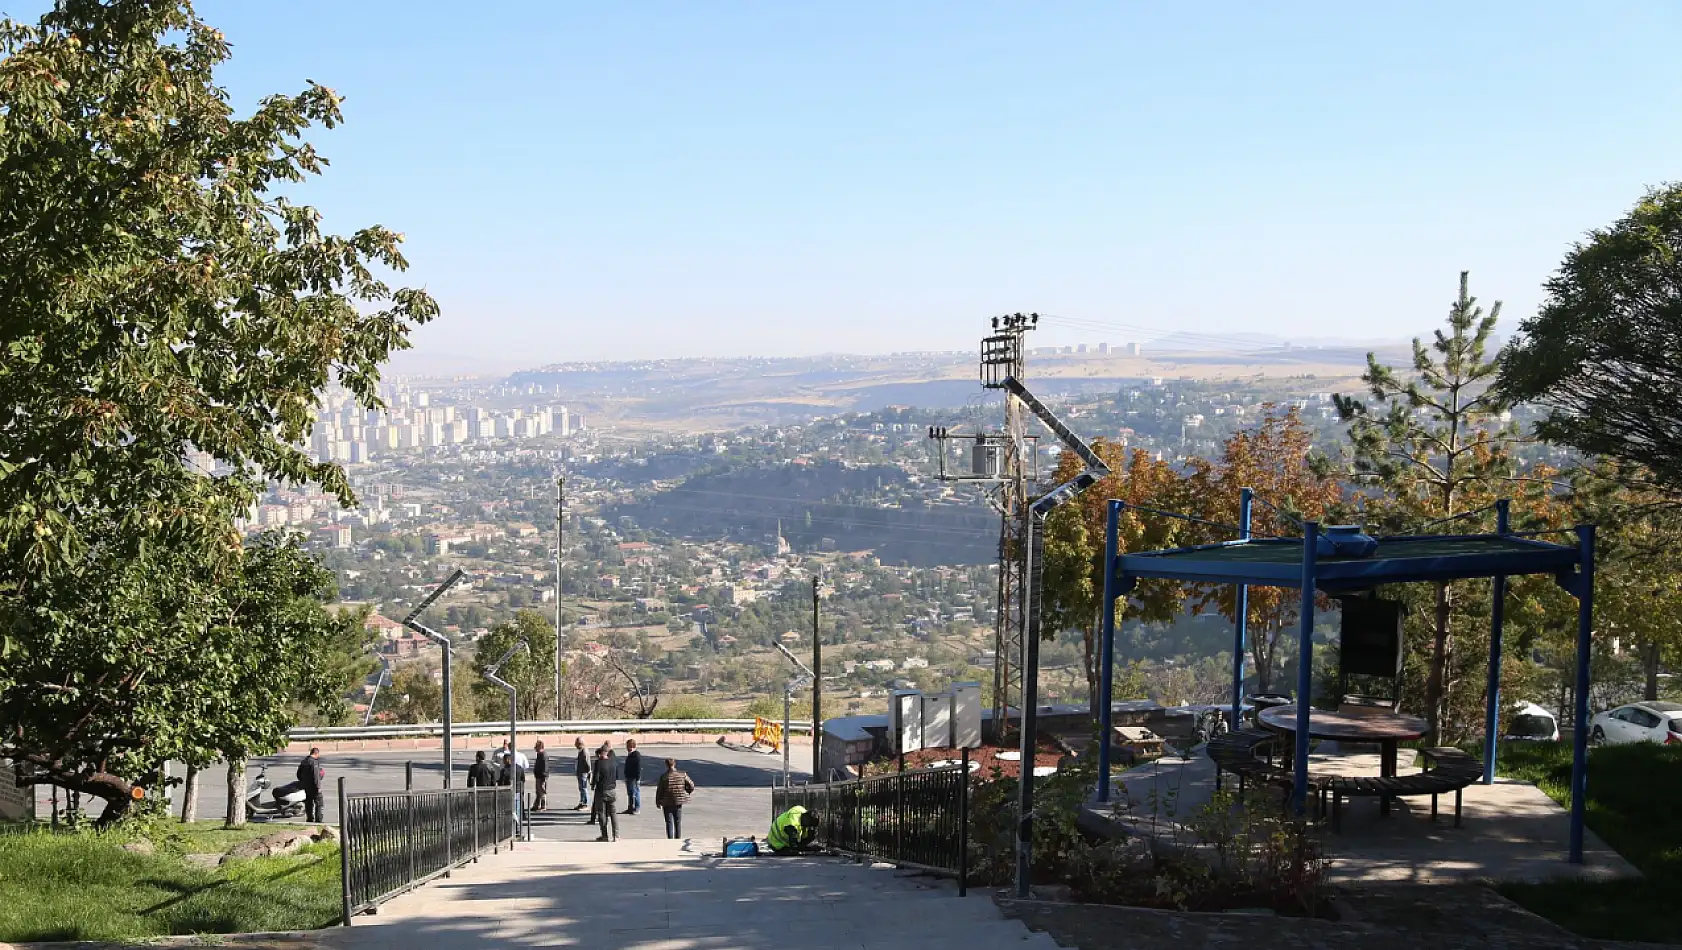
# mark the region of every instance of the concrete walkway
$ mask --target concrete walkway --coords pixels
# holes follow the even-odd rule
[[[492,950],[496,948],[588,946],[592,950],[872,950],[879,947],[924,950],[1056,950],[1055,941],[1003,916],[979,890],[961,900],[950,882],[830,857],[719,859],[719,841],[622,840],[614,844],[537,841],[482,861],[382,906],[376,915],[357,917],[352,929],[335,931],[323,942],[341,950]]]

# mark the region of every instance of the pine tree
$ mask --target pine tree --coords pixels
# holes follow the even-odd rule
[[[1450,308],[1446,330],[1437,330],[1429,347],[1414,339],[1412,375],[1406,379],[1368,353],[1368,369],[1362,376],[1374,404],[1339,394],[1334,401],[1341,418],[1348,426],[1353,477],[1380,486],[1386,495],[1375,506],[1386,518],[1388,531],[1404,530],[1462,513],[1457,507],[1479,488],[1512,475],[1512,461],[1506,447],[1513,440],[1498,420],[1508,406],[1501,392],[1491,387],[1501,368],[1501,353],[1488,353],[1502,305],[1497,301],[1486,315],[1469,292],[1468,272],[1461,272],[1458,296]],[[1436,586],[1433,642],[1426,691],[1428,732],[1432,742],[1440,740],[1446,717],[1449,667],[1454,646],[1450,621],[1454,591],[1449,583]]]

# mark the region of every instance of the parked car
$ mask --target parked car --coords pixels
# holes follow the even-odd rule
[[[1559,741],[1560,735],[1557,718],[1547,710],[1533,703],[1527,702],[1519,702],[1512,707],[1507,718],[1503,738],[1510,740],[1543,741]]]
[[[1682,743],[1682,704],[1655,701],[1628,704],[1611,709],[1594,716],[1590,723],[1590,742],[1596,744],[1625,744],[1641,742],[1668,744]]]

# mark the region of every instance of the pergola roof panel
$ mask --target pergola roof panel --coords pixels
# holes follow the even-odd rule
[[[1316,559],[1317,587],[1332,589],[1399,583],[1530,574],[1558,574],[1571,571],[1580,557],[1576,548],[1506,534],[1380,537],[1376,551],[1369,557],[1323,556]],[[1303,546],[1299,539],[1257,539],[1196,547],[1120,555],[1116,567],[1120,578],[1158,577],[1194,582],[1231,583],[1264,586],[1301,587]]]

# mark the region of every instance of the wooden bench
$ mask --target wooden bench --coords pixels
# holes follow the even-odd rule
[[[1343,797],[1369,796],[1400,797],[1430,794],[1432,820],[1438,816],[1438,796],[1452,792],[1455,797],[1455,828],[1462,826],[1462,793],[1464,788],[1481,780],[1483,772],[1482,762],[1461,750],[1447,747],[1422,750],[1418,753],[1429,768],[1411,775],[1389,777],[1367,776],[1332,777],[1321,780],[1322,793],[1331,795],[1333,828],[1335,832],[1341,828],[1341,801]]]
[[[1260,757],[1265,753],[1270,756],[1279,735],[1268,730],[1253,728],[1225,733],[1210,739],[1204,749],[1216,766],[1216,788],[1220,791],[1224,774],[1229,772],[1237,776],[1241,793],[1247,780],[1274,781],[1282,771]]]

